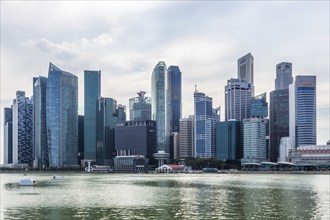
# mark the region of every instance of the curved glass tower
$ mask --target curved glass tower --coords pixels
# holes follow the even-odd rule
[[[51,63],[50,62],[46,92],[46,105],[47,127],[47,132],[49,155],[49,166],[54,167],[74,166],[78,164],[78,90],[78,77],[72,74],[61,70]]]

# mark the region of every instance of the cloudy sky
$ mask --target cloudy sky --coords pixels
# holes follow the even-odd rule
[[[317,110],[318,144],[324,144],[329,138],[329,1],[251,2],[230,1],[190,2],[163,1],[149,2],[138,1],[118,2],[71,1],[49,2],[1,1],[1,110],[5,107],[10,106],[17,90],[24,90],[28,96],[32,96],[32,77],[40,75],[47,76],[49,63],[53,63],[63,70],[73,73],[79,77],[79,113],[83,115],[83,70],[102,70],[102,96],[115,98],[120,103],[128,106],[128,99],[135,96],[137,91],[144,90],[150,95],[152,70],[159,60],[165,61],[167,65],[178,65],[182,71],[183,101],[183,117],[193,113],[193,97],[194,85],[198,84],[198,89],[213,98],[213,106],[224,106],[224,88],[227,79],[237,76],[237,59],[250,52],[254,57],[256,94],[266,92],[269,99],[269,92],[274,89],[275,65],[283,61],[292,62],[294,75],[317,75]],[[1,121],[4,116],[1,111]]]

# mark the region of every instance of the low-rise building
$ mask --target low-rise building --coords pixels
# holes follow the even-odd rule
[[[182,165],[170,164],[165,164],[161,166],[155,169],[157,170],[154,171],[159,172],[172,172],[170,173],[177,172],[183,172],[187,171],[186,166]]]
[[[289,153],[289,161],[297,165],[307,165],[326,166],[330,166],[330,145],[301,145],[296,149],[290,150]]]
[[[114,172],[123,172],[127,173],[144,172],[148,172],[149,166],[148,167],[149,162],[148,158],[146,158],[142,155],[132,155],[128,156],[116,156],[114,159]]]

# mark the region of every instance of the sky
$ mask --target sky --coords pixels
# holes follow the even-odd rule
[[[25,90],[27,96],[32,96],[32,77],[37,76],[47,76],[50,61],[61,69],[79,76],[79,114],[83,114],[84,81],[83,70],[101,70],[102,85],[101,94],[105,97],[110,97],[127,106],[129,98],[135,97],[138,91],[146,91],[149,97],[151,92],[151,76],[154,66],[161,60],[166,62],[167,66],[178,65],[182,73],[182,111],[184,117],[193,114],[193,92],[196,84],[199,91],[213,98],[213,107],[221,106],[222,120],[224,119],[224,88],[228,79],[237,77],[237,59],[250,52],[254,57],[255,95],[266,92],[269,100],[269,94],[275,87],[276,64],[283,62],[293,62],[293,75],[317,75],[317,144],[325,144],[329,137],[329,110],[329,59],[329,1],[182,1],[129,1],[123,2],[109,1],[34,1],[1,1],[1,122],[3,118],[3,108],[11,105],[17,90]],[[3,143],[3,123],[1,123],[1,150]]]

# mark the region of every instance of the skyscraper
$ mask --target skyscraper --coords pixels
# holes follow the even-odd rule
[[[101,71],[91,71],[85,70],[84,73],[84,144],[83,157],[87,160],[91,160],[95,161],[96,159],[96,107],[95,107],[97,99],[101,96]]]
[[[195,128],[194,133],[194,157],[201,158],[208,158],[215,157],[215,148],[213,139],[214,137],[214,121],[212,103],[212,98],[205,95],[205,93],[198,92],[195,88],[194,97],[194,110],[195,114],[194,127]]]
[[[12,107],[10,108],[4,108],[4,163],[7,164],[12,163],[13,161],[13,122]]]
[[[266,93],[264,93],[257,96],[251,98],[251,117],[254,118],[264,118],[268,116],[268,104],[266,100]]]
[[[25,96],[25,91],[16,91],[16,98],[13,102],[13,164],[27,164],[31,166],[33,163],[34,154],[33,156],[33,101]]]
[[[249,53],[239,59],[238,60],[238,79],[245,81],[251,84],[251,96],[254,96],[254,59],[251,53]]]
[[[292,63],[284,62],[283,62],[276,65],[276,73],[275,86],[275,90],[288,89],[290,84],[293,82],[292,71]]]
[[[46,110],[46,96],[47,78],[40,76],[33,78],[33,92],[34,114],[34,167],[48,167],[49,163],[48,153],[47,138],[47,133]]]
[[[188,158],[192,158],[194,155],[194,138],[193,140],[194,134],[194,116],[189,116],[188,118],[184,118],[180,119],[180,123],[179,142],[180,149],[179,147],[180,154],[180,158],[186,159]]]
[[[225,120],[227,121],[231,119],[235,119],[239,121],[241,121],[244,119],[250,118],[250,113],[251,91],[251,83],[238,79],[231,78],[230,80],[227,80],[227,84],[225,87]]]
[[[141,91],[137,93],[138,95],[138,97],[136,97],[129,99],[129,112],[130,116],[129,120],[132,121],[142,121],[151,120],[151,98],[149,97],[145,97],[146,92],[142,91]]]
[[[159,61],[155,67],[152,74],[151,85],[152,110],[152,120],[156,120],[156,125],[157,147],[157,151],[164,151],[169,153],[168,140],[168,131],[165,126],[166,117],[165,113],[166,109],[165,101],[165,81],[167,74],[167,68],[165,62]]]
[[[47,132],[49,155],[49,166],[54,167],[76,166],[78,163],[77,159],[78,153],[78,80],[77,76],[61,70],[50,62],[47,84],[46,95],[46,106],[47,128]]]
[[[82,115],[78,115],[78,164],[84,167],[84,160],[82,164],[82,160],[84,159],[84,153],[83,155],[84,149],[84,116]]]

